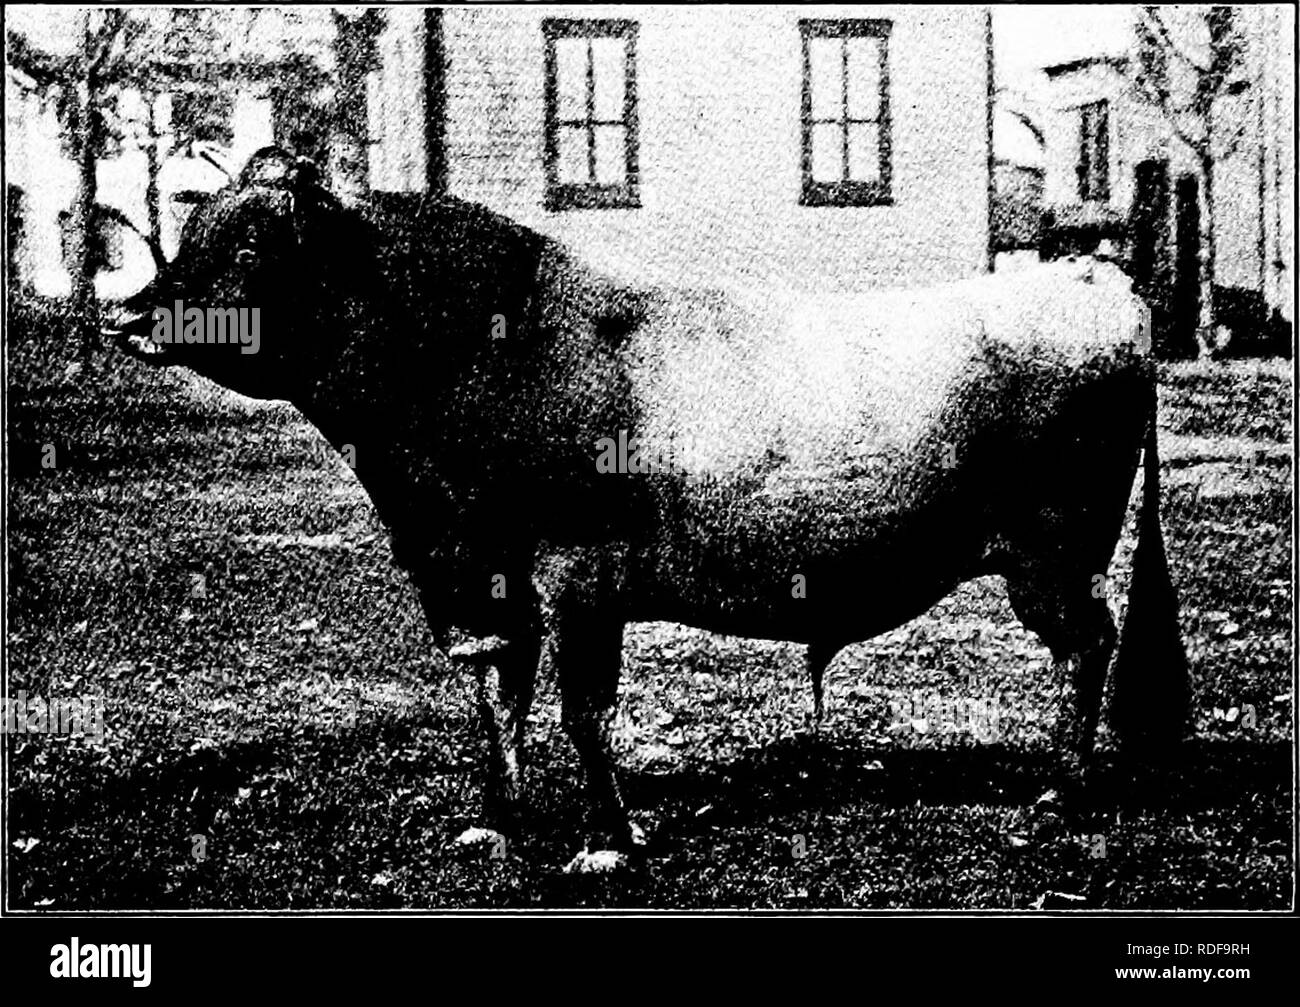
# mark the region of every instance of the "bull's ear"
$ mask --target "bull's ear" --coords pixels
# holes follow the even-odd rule
[[[276,146],[269,146],[260,149],[252,155],[240,175],[237,186],[241,189],[250,185],[285,185],[290,178],[294,167],[294,158],[286,149]]]

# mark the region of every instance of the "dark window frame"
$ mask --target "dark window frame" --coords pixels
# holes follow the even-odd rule
[[[894,22],[887,19],[808,19],[799,20],[802,59],[801,126],[801,205],[821,207],[856,207],[893,205],[893,172],[892,123],[890,101],[889,43]],[[848,39],[873,38],[878,41],[880,55],[878,109],[876,119],[850,119],[848,108]],[[814,119],[812,113],[812,92],[810,42],[819,38],[837,38],[843,40],[841,73],[840,114],[836,119]],[[850,124],[874,123],[877,127],[880,164],[878,181],[848,179],[848,138]],[[812,172],[812,147],[813,125],[840,124],[842,131],[843,180],[831,182],[814,180]]]
[[[629,19],[602,19],[546,18],[542,23],[545,46],[544,168],[546,209],[553,211],[580,209],[632,209],[640,207],[638,104],[636,82],[636,52],[639,23]],[[625,42],[625,54],[623,117],[617,120],[598,120],[595,115],[594,63],[590,43],[587,50],[586,116],[581,120],[563,120],[559,119],[556,40],[573,38],[587,39],[618,38]],[[621,126],[625,129],[625,181],[617,184],[603,184],[595,181],[595,128],[602,125]],[[582,126],[587,132],[589,176],[592,181],[577,183],[559,181],[558,140],[560,128]]]
[[[1078,176],[1080,201],[1109,203],[1110,197],[1110,176],[1109,137],[1110,115],[1109,103],[1103,99],[1082,105],[1079,109],[1080,135],[1079,159],[1076,169]]]

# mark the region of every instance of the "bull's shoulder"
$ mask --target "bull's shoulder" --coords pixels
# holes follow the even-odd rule
[[[663,297],[662,291],[651,287],[629,284],[595,268],[558,242],[550,242],[541,250],[536,273],[535,298],[535,319],[547,338],[562,338],[564,333],[578,330],[595,335],[604,345],[613,348],[625,345],[633,332],[645,326]]]
[[[551,241],[530,228],[483,206],[450,196],[432,197],[423,194],[374,194],[366,208],[366,215],[379,233],[381,241],[399,253],[414,254],[453,272],[508,276],[516,281],[533,272]]]

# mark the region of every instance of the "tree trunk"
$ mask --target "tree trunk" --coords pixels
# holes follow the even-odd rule
[[[1200,312],[1197,339],[1203,351],[1216,346],[1215,323],[1215,303],[1214,294],[1216,274],[1215,211],[1215,168],[1213,156],[1202,155],[1200,159],[1201,189],[1204,209],[1200,221]]]
[[[72,306],[78,352],[83,360],[88,360],[98,344],[99,322],[94,283],[95,207],[97,200],[97,180],[98,124],[95,106],[94,39],[87,12],[83,30],[82,61],[75,84],[76,126],[78,134],[74,139],[78,170],[77,186],[71,214],[69,235]]]
[[[158,95],[148,95],[147,129],[147,141],[145,149],[147,161],[147,179],[145,196],[149,239],[157,246],[161,248],[161,209],[159,183],[160,161],[159,145],[161,140],[157,127],[156,108]]]

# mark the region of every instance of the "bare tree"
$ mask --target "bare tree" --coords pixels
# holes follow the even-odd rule
[[[98,340],[98,313],[93,280],[99,268],[96,167],[107,141],[103,113],[103,93],[114,50],[122,46],[128,19],[125,11],[119,8],[85,10],[81,18],[79,44],[71,55],[54,56],[41,52],[12,30],[6,34],[7,60],[23,71],[42,93],[54,95],[67,147],[78,168],[76,192],[68,221],[67,238],[77,343],[81,357],[89,357]]]
[[[1243,93],[1250,85],[1242,76],[1246,48],[1235,8],[1219,5],[1206,8],[1180,9],[1178,25],[1171,24],[1157,5],[1140,8],[1135,19],[1138,58],[1132,63],[1133,83],[1139,94],[1159,110],[1177,138],[1191,151],[1197,162],[1203,210],[1200,216],[1200,311],[1198,340],[1204,345],[1213,343],[1216,264],[1216,166],[1236,152],[1251,117],[1224,115],[1220,100]]]
[[[140,232],[155,260],[161,263],[161,200],[159,184],[165,141],[193,156],[206,156],[205,145],[227,146],[232,140],[229,120],[236,88],[286,74],[318,91],[326,77],[320,66],[330,54],[319,42],[300,40],[302,14],[263,8],[240,11],[179,8],[87,9],[81,17],[79,46],[69,56],[45,53],[12,28],[6,32],[6,61],[22,71],[38,93],[55,102],[65,149],[77,166],[77,191],[68,215],[67,244],[76,342],[83,359],[90,357],[99,340],[99,308],[95,293],[95,276],[105,266],[101,228],[114,223]],[[99,162],[125,147],[135,147],[146,153],[146,224],[142,230],[121,211],[98,205],[97,170]],[[173,96],[173,115],[165,132],[158,119],[158,101],[164,93]],[[140,97],[138,108],[120,101],[127,90]],[[372,37],[382,19],[363,19]]]

